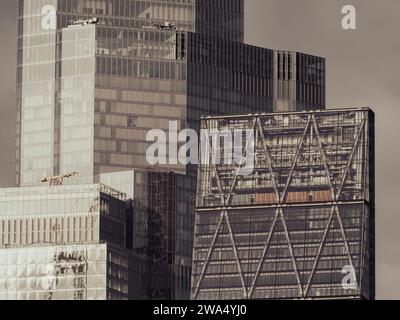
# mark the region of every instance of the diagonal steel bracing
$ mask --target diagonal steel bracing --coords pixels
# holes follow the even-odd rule
[[[303,291],[299,274],[294,254],[292,245],[284,216],[283,207],[282,207],[295,169],[298,158],[300,154],[312,120],[312,116],[309,116],[301,139],[298,146],[290,171],[283,193],[280,196],[273,172],[272,162],[271,162],[267,144],[260,119],[258,119],[259,129],[259,133],[263,142],[264,150],[266,153],[268,165],[273,183],[277,199],[279,200],[279,204],[276,210],[275,216],[267,240],[252,283],[249,294],[249,298],[251,299],[265,259],[269,248],[273,233],[274,233],[277,220],[280,216],[283,224],[291,258],[294,268],[299,289],[300,296],[303,296]]]
[[[303,290],[301,282],[300,277],[297,266],[292,245],[289,234],[285,218],[284,217],[283,208],[281,211],[281,217],[285,232],[286,237],[288,244],[290,254],[291,258],[294,268],[297,282],[299,289],[300,296],[303,297]]]
[[[276,209],[276,210],[273,222],[271,228],[270,232],[268,233],[268,237],[262,253],[261,258],[259,261],[257,269],[249,291],[249,299],[251,299],[259,276],[260,272],[268,251],[269,249],[270,243],[272,239],[272,235],[273,235],[275,229],[276,223],[280,214],[281,207],[280,207]]]
[[[345,169],[337,194],[337,199],[336,199],[338,202],[343,188],[346,181],[347,175],[354,158],[356,152],[362,136],[366,122],[366,119],[364,119],[360,126],[355,140],[355,144],[353,148],[348,162]]]
[[[227,193],[225,198],[225,193],[222,187],[221,179],[218,172],[216,165],[211,158],[211,166],[212,170],[216,177],[220,196],[222,209],[219,223],[215,233],[209,250],[205,261],[203,267],[202,271],[193,295],[194,299],[196,299],[203,279],[213,252],[216,241],[217,240],[220,228],[224,219],[226,223],[228,228],[228,232],[231,240],[236,262],[244,294],[244,298],[247,299],[248,295],[247,288],[244,279],[234,235],[232,231],[232,228],[229,215],[227,208],[230,202],[238,176],[239,170],[237,170],[231,186],[230,186],[228,194]],[[212,152],[212,147],[208,138],[208,143],[209,151]],[[252,129],[254,133],[256,125],[256,120],[254,120]],[[250,138],[246,143],[246,152],[247,152],[250,141]],[[244,156],[243,154],[241,159],[240,164],[243,162]]]
[[[221,205],[222,209],[220,215],[219,223],[218,224],[211,243],[205,260],[203,266],[197,285],[194,292],[192,296],[194,300],[196,299],[203,279],[209,263],[211,257],[214,250],[215,244],[217,240],[221,226],[225,218],[225,199],[219,174],[216,166],[212,159],[212,147],[208,138],[207,137],[207,141],[209,150],[208,149],[209,154],[208,154],[212,172],[213,172],[216,177],[217,181],[218,190],[220,197]]]
[[[248,294],[247,289],[244,278],[241,266],[236,244],[230,221],[229,215],[227,211],[225,211],[225,217],[228,228],[228,231],[230,236],[235,257],[237,266],[238,267],[238,271],[240,278],[245,299],[248,299]]]
[[[196,288],[193,297],[196,298],[210,259],[222,224],[224,220],[226,221],[238,268],[245,299],[252,299],[261,270],[269,249],[278,219],[281,219],[288,245],[289,251],[294,268],[299,289],[299,293],[302,298],[306,298],[308,294],[323,249],[332,223],[333,217],[336,216],[339,224],[347,254],[350,262],[353,265],[348,242],[339,209],[339,199],[342,191],[351,165],[358,147],[365,124],[365,118],[360,126],[355,142],[338,190],[336,190],[333,184],[328,162],[324,149],[316,117],[313,113],[308,119],[302,137],[300,141],[282,194],[279,193],[267,141],[264,132],[260,116],[255,119],[253,127],[253,131],[256,127],[257,137],[261,140],[264,150],[267,164],[278,205],[276,209],[273,221],[254,277],[251,286],[248,291],[244,280],[234,236],[232,229],[228,211],[228,206],[235,188],[238,172],[236,172],[233,182],[229,189],[228,193],[222,188],[222,184],[215,164],[211,165],[212,170],[216,177],[221,201],[221,212],[220,219],[209,250]],[[302,286],[286,221],[283,208],[288,191],[296,166],[299,157],[309,130],[315,133],[316,138],[331,192],[333,204],[327,222],[308,281],[304,289]]]
[[[293,163],[289,173],[287,181],[281,197],[280,204],[284,203],[287,191],[291,182],[294,171],[295,170],[298,158],[299,157],[308,131],[312,120],[312,116],[309,116],[306,126],[301,139],[299,143]]]
[[[314,129],[318,144],[318,146],[320,153],[321,154],[324,167],[328,180],[332,195],[332,200],[334,201],[336,197],[336,193],[333,185],[330,171],[328,166],[328,162],[323,146],[317,122],[315,116],[315,115],[312,116],[313,120],[313,129]]]
[[[355,153],[358,147],[359,143],[361,139],[366,120],[364,119],[359,128],[352,151],[347,164],[338,190],[335,192],[333,185],[331,181],[331,176],[330,171],[328,167],[326,158],[319,132],[318,125],[316,121],[315,116],[313,116],[313,123],[314,129],[316,133],[319,146],[321,154],[324,160],[325,169],[327,174],[334,199],[335,203],[332,207],[330,215],[321,241],[313,265],[309,278],[304,291],[304,295],[307,296],[311,285],[312,280],[316,271],[317,266],[319,262],[322,251],[326,243],[327,236],[329,232],[333,217],[335,214],[339,224],[343,239],[347,255],[352,266],[354,266],[347,238],[340,213],[338,202],[346,180],[349,169],[353,161]]]
[[[267,164],[271,178],[276,198],[277,203],[279,203],[280,199],[279,193],[277,185],[275,178],[272,162],[266,139],[262,125],[260,117],[257,118],[258,129],[257,131],[262,141],[264,150],[267,160]]]
[[[304,290],[304,295],[306,298],[308,293],[315,271],[319,261],[320,256],[330,229],[330,226],[332,222],[333,216],[336,210],[336,209],[335,205],[331,208],[331,212],[329,216],[328,221],[323,234],[317,253],[316,257],[313,264],[312,270]]]

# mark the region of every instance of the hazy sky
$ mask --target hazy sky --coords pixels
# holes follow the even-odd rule
[[[273,49],[286,49],[304,52],[327,57],[327,103],[329,108],[338,107],[369,106],[376,112],[376,144],[377,148],[376,161],[376,225],[377,295],[378,299],[400,299],[400,210],[396,200],[400,201],[400,16],[400,0],[245,0],[246,10],[246,42],[256,45]],[[0,0],[0,39],[1,47],[0,82],[0,129],[2,149],[0,153],[0,186],[12,186],[14,165],[15,93],[16,11],[16,0]],[[341,8],[347,4],[355,5],[357,12],[357,31],[341,29]]]

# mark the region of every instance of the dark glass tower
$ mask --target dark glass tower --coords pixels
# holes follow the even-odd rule
[[[223,161],[214,165],[211,159],[199,167],[192,276],[192,299],[375,299],[375,239],[374,114],[369,108],[356,109],[264,114],[244,116],[206,117],[202,123],[203,130],[212,129],[222,132],[237,130],[252,130],[254,139],[248,139],[246,151],[253,155],[252,171],[245,175],[238,174],[237,166],[230,165]],[[237,143],[232,141],[222,144],[217,150],[228,159]],[[212,157],[205,147],[203,157]]]

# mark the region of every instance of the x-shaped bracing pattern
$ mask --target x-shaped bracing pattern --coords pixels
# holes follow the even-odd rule
[[[347,176],[362,136],[365,125],[365,118],[362,122],[359,128],[355,142],[337,191],[333,185],[327,159],[325,153],[322,142],[317,121],[315,115],[311,114],[308,119],[300,141],[284,188],[282,193],[279,192],[275,177],[271,158],[268,146],[262,125],[261,117],[256,117],[253,122],[253,130],[257,131],[257,136],[262,142],[266,158],[267,164],[275,194],[275,199],[278,204],[275,213],[271,228],[266,241],[256,272],[249,290],[247,288],[242,270],[234,236],[231,225],[228,209],[238,176],[237,170],[227,195],[224,191],[217,168],[213,161],[210,162],[212,171],[216,178],[221,201],[221,209],[220,218],[209,249],[201,272],[192,296],[196,300],[217,240],[222,225],[225,219],[228,230],[229,236],[231,240],[243,292],[244,299],[251,299],[253,295],[264,262],[267,255],[277,222],[280,219],[282,223],[297,282],[300,298],[306,299],[327,238],[333,218],[336,215],[340,228],[347,255],[352,266],[353,264],[349,247],[338,204]],[[315,134],[327,177],[332,196],[333,205],[311,270],[307,283],[304,288],[301,282],[285,217],[283,208],[287,194],[296,166],[299,157],[309,130],[313,130]],[[209,140],[209,150],[212,150]]]

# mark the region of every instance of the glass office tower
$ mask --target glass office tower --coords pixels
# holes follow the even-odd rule
[[[276,51],[243,44],[243,30],[244,0],[200,0],[18,0],[18,65],[17,90],[16,185],[27,187],[39,185],[42,178],[78,172],[78,179],[70,178],[63,183],[96,183],[99,175],[130,171],[134,169],[169,172],[179,175],[179,194],[175,197],[183,197],[188,203],[177,211],[175,229],[170,232],[183,238],[184,250],[177,265],[181,281],[174,285],[181,286],[175,296],[188,297],[194,205],[197,167],[173,161],[153,166],[146,160],[146,152],[153,141],[147,141],[147,135],[151,129],[171,130],[200,129],[200,116],[220,114],[245,114],[257,112],[290,111],[325,108],[325,59],[294,52]],[[158,200],[148,206],[149,211]],[[167,146],[167,157],[172,155]],[[135,188],[134,196],[141,193]],[[148,191],[143,183],[143,193]]]
[[[205,117],[202,123],[202,129],[221,134],[220,138],[226,140],[214,149],[202,148],[203,157],[210,160],[199,165],[192,276],[191,299],[375,299],[375,221],[374,168],[374,113],[369,109],[355,109],[217,117]],[[249,157],[249,170],[241,173],[231,159],[237,155]],[[247,129],[251,132],[245,146],[240,140]],[[240,133],[229,141],[225,132],[236,132]],[[215,143],[211,135],[204,135],[204,142]],[[218,161],[213,161],[215,154],[225,155]]]
[[[90,183],[93,175],[149,167],[145,155],[149,144],[146,140],[147,131],[154,128],[168,130],[172,121],[178,121],[177,130],[187,128],[198,129],[200,116],[212,114],[239,114],[251,112],[294,111],[306,108],[323,109],[325,105],[325,59],[293,52],[273,51],[243,44],[243,0],[231,1],[203,1],[65,0],[19,0],[18,35],[18,106],[16,152],[16,185],[27,186],[38,184],[43,177],[76,171]],[[168,163],[163,169],[186,173],[186,166]],[[96,26],[76,23],[79,19],[89,19],[98,18]]]
[[[139,167],[143,165],[143,159],[136,160],[131,149],[143,150],[143,145],[133,145],[132,141],[124,143],[119,148],[123,154],[116,159],[108,159],[103,153],[104,131],[111,131],[110,125],[96,134],[99,138],[96,157],[98,165],[93,171],[95,153],[89,156],[87,152],[82,156],[70,155],[68,159],[62,159],[62,152],[70,148],[61,146],[63,135],[60,120],[63,110],[61,101],[64,89],[62,85],[62,63],[66,64],[64,70],[70,67],[64,59],[68,59],[68,49],[63,48],[62,34],[61,30],[79,19],[89,19],[97,16],[100,20],[99,37],[99,52],[108,57],[105,61],[97,59],[98,75],[105,74],[96,78],[98,91],[94,102],[94,85],[88,90],[88,78],[96,76],[93,71],[86,69],[85,96],[79,95],[85,103],[89,103],[86,107],[89,113],[94,111],[93,105],[105,112],[111,108],[117,115],[111,115],[106,120],[125,129],[132,128],[139,119],[134,117],[148,114],[152,103],[159,102],[154,111],[155,114],[167,104],[175,105],[173,97],[183,91],[184,83],[180,63],[176,61],[175,55],[169,55],[170,49],[174,51],[173,36],[147,30],[155,25],[166,25],[179,31],[200,31],[233,40],[243,41],[243,0],[225,1],[167,0],[163,1],[109,0],[18,0],[18,76],[17,85],[18,95],[17,138],[16,185],[35,185],[44,176],[50,176],[69,169],[70,166],[79,165],[81,175],[98,173],[123,167],[131,169],[133,161]],[[129,89],[136,96],[136,106],[121,93],[121,89]],[[168,113],[180,119],[178,107],[185,102],[177,95],[176,107]],[[93,133],[81,132],[79,138],[94,143]],[[163,101],[149,101],[148,97],[157,89]],[[121,109],[126,115],[122,126],[117,118]],[[94,119],[86,119],[86,129],[92,131]],[[71,150],[89,149],[88,145],[77,146],[77,141]],[[143,137],[143,130],[130,133],[139,137]],[[114,133],[114,141],[126,131]],[[75,76],[77,80],[84,80],[79,75],[67,74],[70,78]],[[155,81],[149,78],[166,80],[167,84]],[[160,65],[160,59],[167,59],[167,63]],[[160,53],[156,58],[151,51],[156,51]],[[136,67],[136,71],[128,71],[129,67]],[[152,128],[158,128],[157,124],[152,124]],[[91,50],[96,48],[92,41]],[[64,45],[68,47],[68,39]],[[69,73],[77,69],[69,69]],[[157,77],[154,72],[161,73]],[[127,83],[129,78],[133,83]]]

